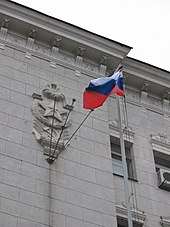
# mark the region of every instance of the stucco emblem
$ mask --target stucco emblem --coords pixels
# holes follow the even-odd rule
[[[60,93],[60,89],[54,84],[50,84],[42,91],[42,95],[33,94],[34,102],[32,108],[32,113],[34,117],[33,124],[33,132],[38,142],[42,145],[44,149],[44,153],[52,157],[60,152],[64,147],[65,142],[69,139],[69,128],[71,125],[71,121],[69,117],[69,112],[73,109],[73,105],[66,105],[66,100],[64,95]]]

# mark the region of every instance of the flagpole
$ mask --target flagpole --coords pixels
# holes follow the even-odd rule
[[[118,112],[118,118],[120,138],[120,143],[122,159],[123,168],[124,182],[125,196],[127,209],[128,223],[128,227],[133,227],[132,220],[131,210],[130,199],[129,191],[128,186],[128,174],[126,158],[125,149],[123,134],[123,130],[122,123],[120,107],[120,99],[118,95],[116,95],[117,100]]]

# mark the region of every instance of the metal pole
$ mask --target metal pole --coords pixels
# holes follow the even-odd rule
[[[55,159],[57,159],[59,155],[63,150],[64,149],[66,148],[66,147],[69,143],[73,137],[83,124],[85,121],[94,110],[93,109],[89,111],[91,112],[89,112],[81,123],[77,128],[75,131],[71,136],[67,142],[65,143],[64,148],[61,150],[60,151],[56,157]]]
[[[67,114],[64,124],[62,127],[60,134],[54,149],[52,156],[56,155],[55,154],[55,152],[60,141],[61,137],[66,125],[68,119],[72,109],[75,101],[77,100],[75,99],[73,99],[72,102],[71,107],[72,107]]]
[[[55,109],[56,101],[56,97],[54,97],[54,101],[53,114],[52,122],[51,131],[50,145],[49,155],[49,159],[51,155],[51,147],[53,134],[53,130],[54,120]]]
[[[130,202],[130,198],[128,186],[128,177],[127,164],[126,159],[125,148],[123,134],[122,123],[120,107],[120,100],[118,95],[117,94],[117,98],[118,114],[118,118],[120,138],[120,143],[122,159],[123,169],[124,180],[125,196],[127,208],[128,222],[128,227],[133,227],[132,220],[131,209]]]

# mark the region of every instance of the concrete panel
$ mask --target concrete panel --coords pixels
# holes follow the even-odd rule
[[[39,67],[34,66],[32,65],[28,65],[28,73],[31,75],[36,77],[36,78],[38,77],[52,82],[52,73],[46,70]]]
[[[4,172],[3,183],[20,188],[30,191],[35,192],[36,186],[36,180],[32,178],[19,174],[6,170],[4,170]]]
[[[9,214],[19,217],[20,217],[30,220],[34,220],[34,214],[35,216],[34,211],[35,211],[33,206],[29,206],[25,204],[20,203],[12,200],[2,198],[1,205],[1,211],[6,213]]]
[[[6,100],[8,100],[9,102],[10,96],[10,90],[7,88],[3,87],[3,83],[0,88],[0,98]],[[1,77],[0,79],[1,81]]]
[[[22,145],[16,144],[12,142],[6,142],[6,148],[3,153],[4,154],[5,154],[16,159],[21,160],[32,163],[36,163],[36,155],[37,151],[32,149],[28,147],[26,147]]]
[[[51,219],[51,226],[56,227],[65,227],[65,220],[66,216],[54,213],[51,212],[51,217],[50,215]]]
[[[78,205],[78,206],[103,213],[112,215],[115,210],[115,204],[111,202],[91,196],[78,192],[77,192],[70,190],[66,190],[66,202],[68,202],[72,204]]]
[[[96,197],[106,200],[110,201],[114,201],[114,193],[113,189],[108,188],[104,187],[101,186],[96,184],[85,181],[75,178],[71,177],[67,177],[67,186],[68,188],[76,191],[79,192]]]
[[[30,205],[36,207],[47,210],[49,209],[49,197],[41,195],[34,193],[24,190],[20,190],[19,201],[19,202]]]
[[[5,100],[1,100],[0,103],[0,111],[4,113],[5,113],[21,118],[23,118],[24,114],[24,107],[23,107],[20,105],[13,103],[10,102]]]
[[[22,162],[21,160],[17,160],[10,157],[4,155],[0,155],[0,164],[1,168],[8,170],[10,170],[17,173],[20,173],[21,169]]]
[[[25,84],[34,86],[35,87],[39,87],[39,78],[37,77],[33,77],[35,76],[30,75],[27,73],[22,72],[14,69],[13,72],[13,79],[21,82]]]
[[[0,124],[5,125],[7,125],[8,121],[8,114],[0,112]],[[0,99],[0,101],[1,101],[1,100]]]
[[[6,198],[18,201],[19,197],[19,189],[15,187],[5,184],[0,183],[0,196]]]
[[[90,210],[84,209],[83,210],[83,220],[99,225],[106,227],[111,227],[115,226],[115,217],[113,216],[106,215],[99,212],[95,212]]]
[[[2,125],[0,125],[0,138],[3,139],[13,142],[15,142],[21,144],[22,142],[22,132],[12,128],[10,128],[6,126]]]
[[[50,196],[55,199],[58,199],[62,201],[65,201],[65,188],[61,187],[57,185],[51,184],[48,183],[43,181],[37,180],[37,185],[36,190],[37,194],[46,195],[44,196],[49,196],[49,190],[50,192]]]
[[[101,225],[97,225],[87,222],[76,219],[70,218],[71,217],[66,217],[66,227],[81,227],[79,226],[84,227],[101,227]]]
[[[29,122],[23,119],[17,118],[13,116],[9,116],[8,121],[8,125],[9,127],[17,129],[21,131],[26,132],[31,134],[32,132],[32,122]]]
[[[14,227],[17,227],[17,217],[14,217],[14,216],[3,213],[0,213],[0,226],[5,227],[12,227],[10,226]]]
[[[77,178],[83,179],[87,181],[94,182],[96,181],[95,176],[95,169],[93,168],[73,162],[69,161],[66,161],[66,174],[70,175]]]
[[[62,201],[52,199],[54,200],[52,200],[51,209],[52,211],[59,214],[68,216],[76,218],[81,220],[82,218],[82,208],[78,206],[73,205]]]
[[[45,225],[38,223],[30,221],[29,221],[25,219],[18,218],[18,223],[17,227],[46,227],[49,225]]]
[[[112,188],[114,188],[113,174],[111,173],[104,172],[100,170],[97,170],[96,168],[96,180],[97,184],[107,187]]]
[[[25,94],[25,84],[19,81],[13,80],[12,80],[9,78],[2,76],[0,76],[1,84],[2,87],[13,90],[14,91],[16,91],[20,93]]]
[[[10,100],[15,103],[18,104],[22,105],[23,106],[31,108],[33,100],[32,101],[32,97],[25,95],[24,95],[20,93],[11,91],[11,96]]]
[[[81,163],[85,165],[89,166],[93,168],[99,169],[104,171],[112,173],[112,163],[111,159],[107,159],[102,157],[97,156],[83,152],[81,154]]]

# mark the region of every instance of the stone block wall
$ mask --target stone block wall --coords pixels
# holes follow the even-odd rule
[[[170,217],[170,192],[159,188],[158,185],[158,179],[155,167],[155,163],[153,149],[151,139],[151,135],[166,135],[169,139],[170,129],[170,123],[169,118],[166,117],[162,111],[162,113],[158,110],[154,111],[150,108],[144,108],[139,101],[137,106],[133,100],[127,98],[127,106],[128,126],[131,127],[134,134],[134,139],[132,147],[134,155],[135,163],[135,168],[137,177],[137,181],[129,181],[129,191],[133,193],[131,199],[131,203],[138,207],[138,209],[144,211],[146,216],[144,226],[149,227],[153,226],[157,227],[161,227],[161,217]],[[121,202],[125,200],[124,186],[122,177],[116,176],[114,174],[114,180],[116,204]],[[116,102],[115,98],[110,97],[108,101],[109,119],[110,123],[117,117]],[[168,142],[165,141],[162,146],[167,146]],[[138,217],[136,217],[136,221],[138,221]],[[123,120],[125,116],[124,114],[123,118]]]
[[[47,84],[55,83],[66,97],[68,104],[71,103],[72,98],[76,98],[75,107],[71,116],[73,121],[71,131],[72,133],[85,117],[88,112],[82,108],[82,96],[84,89],[90,81],[89,75],[85,74],[76,75],[75,69],[56,64],[56,68],[51,68],[48,60],[33,56],[29,59],[25,57],[25,52],[5,45],[5,48],[0,50],[0,155],[0,226],[7,227],[45,227],[49,226],[58,227],[111,227],[116,226],[115,199],[111,162],[108,120],[107,108],[106,103],[100,110],[94,111],[77,133],[68,146],[60,155],[54,164],[51,166],[46,162],[42,147],[36,140],[32,133],[33,119],[31,109],[33,102],[32,93],[41,93]]]

